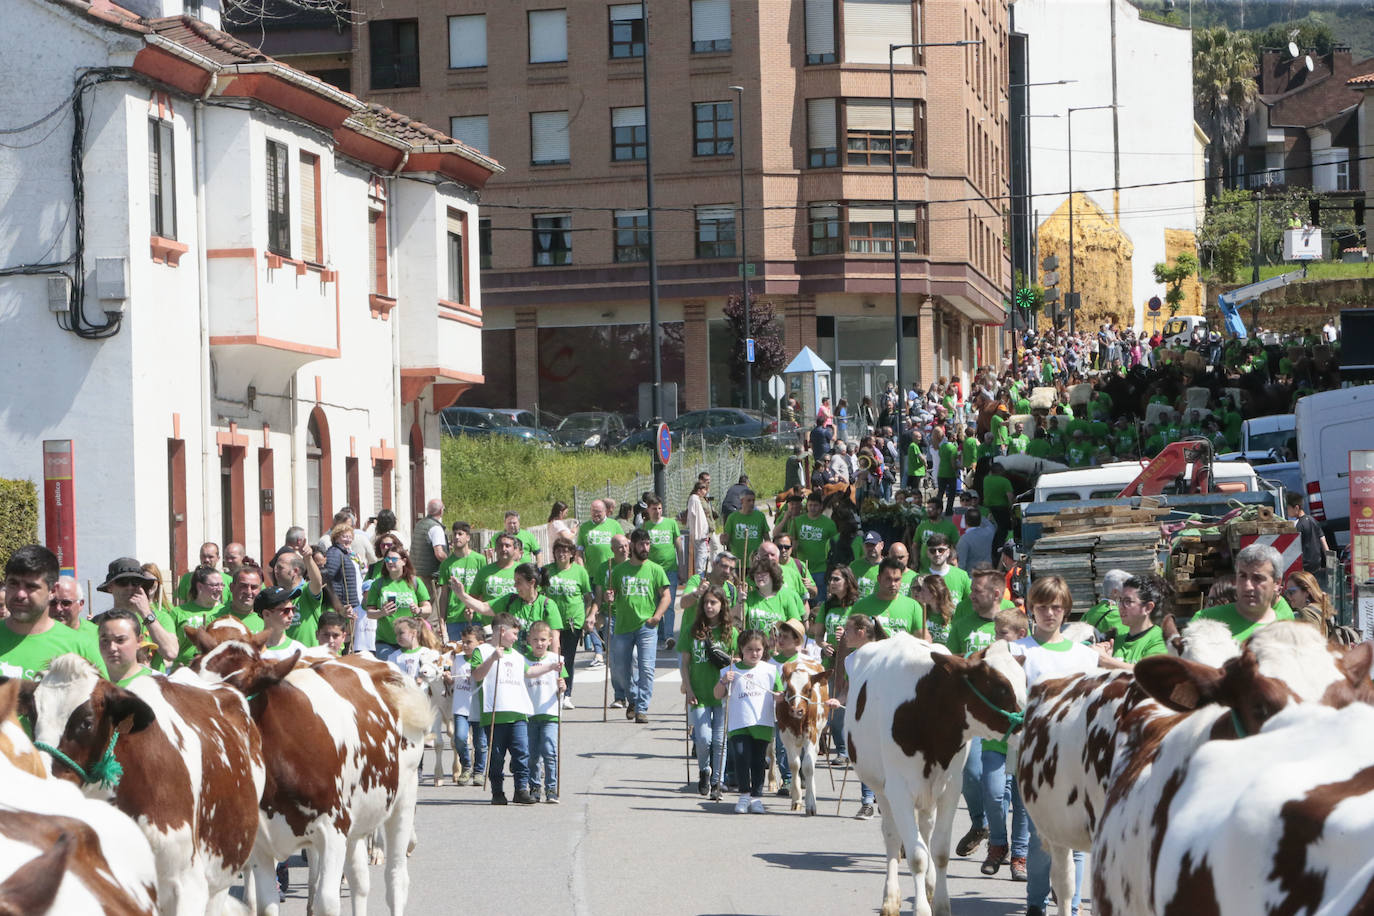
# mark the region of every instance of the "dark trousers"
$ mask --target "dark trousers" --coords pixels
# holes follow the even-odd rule
[[[937,477],[938,486],[936,499],[944,500],[943,514],[948,516],[953,514],[958,478],[959,477]]]
[[[561,654],[568,674],[566,678],[566,696],[571,697],[575,670],[575,659],[582,636],[581,628],[565,628],[560,631],[560,644]]]
[[[763,792],[769,740],[756,738],[746,732],[729,736],[730,749],[734,752],[740,793],[762,798]]]
[[[528,789],[529,764],[528,721],[521,719],[507,723],[496,723],[493,728],[489,750],[489,779],[493,796],[504,796],[504,773],[507,751],[511,759],[511,771],[517,792]]]
[[[991,557],[991,564],[996,565],[999,560],[999,553],[1012,527],[1011,511],[1010,506],[987,506],[987,510],[995,521],[996,526]]]

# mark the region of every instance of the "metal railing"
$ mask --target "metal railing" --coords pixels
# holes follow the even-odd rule
[[[714,492],[722,492],[735,483],[744,471],[745,449],[727,444],[707,445],[703,440],[689,441],[678,449],[665,472],[665,516],[671,518],[685,510],[693,485],[702,471],[710,472]],[[616,482],[608,479],[604,487],[587,488],[574,486],[572,511],[576,518],[585,519],[590,516],[590,503],[596,499],[610,498],[621,504],[638,502],[643,493],[654,489],[652,472],[636,474],[631,480]]]

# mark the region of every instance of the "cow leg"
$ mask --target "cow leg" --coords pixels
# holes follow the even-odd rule
[[[932,916],[931,903],[928,894],[928,872],[932,867],[928,848],[922,835],[917,822],[913,795],[903,792],[899,802],[892,803],[886,795],[877,795],[884,825],[891,821],[893,831],[906,855],[907,862],[915,882],[915,886],[913,916]]]
[[[804,810],[806,815],[813,816],[817,814],[817,808],[815,786],[815,768],[817,752],[817,746],[815,742],[806,742],[802,747],[801,753],[800,772],[794,767],[794,800],[798,791],[796,783],[800,780],[805,779],[805,805]]]
[[[318,870],[312,869],[312,904],[309,911],[314,916],[340,916],[341,908],[340,883],[342,879],[347,853],[347,842],[343,833],[322,827],[319,838],[312,848],[319,858]],[[366,903],[364,898],[361,909],[355,891],[353,901],[354,913],[366,913]]]
[[[351,838],[348,843],[345,867],[351,896],[353,913],[357,916],[366,913],[367,900],[370,893],[370,876],[368,842],[358,838]]]
[[[883,815],[880,820],[885,846],[886,870],[881,911],[881,916],[900,916],[902,900],[899,877],[903,846],[894,821],[888,814],[890,808],[887,797],[882,793],[875,790],[875,794],[882,805]]]
[[[950,912],[947,879],[948,864],[952,846],[953,825],[962,788],[962,776],[967,750],[966,746],[954,756],[944,774],[942,790],[939,795],[929,845],[935,871],[935,879],[933,903],[936,916],[947,916]]]
[[[801,762],[798,746],[798,737],[789,730],[782,733],[782,740],[784,751],[792,773],[792,780],[790,788],[791,805],[790,810],[795,811],[801,809],[801,790],[800,785],[801,775],[799,771]],[[808,814],[815,812],[808,810]]]
[[[408,861],[409,850],[414,839],[414,794],[402,791],[398,796],[392,811],[384,825],[386,836],[387,857],[385,878],[386,882],[386,894],[389,911],[396,916],[405,913],[408,896],[409,884]]]
[[[279,916],[280,906],[275,877],[275,864],[270,845],[263,838],[263,832],[260,827],[258,839],[254,846],[247,871],[247,878],[252,887],[252,899],[255,903],[256,911],[260,916]],[[313,866],[314,856],[311,860]]]
[[[1050,842],[1042,834],[1039,839],[1051,861],[1051,887],[1058,901],[1058,913],[1069,915],[1073,898],[1076,875],[1075,871],[1074,852],[1071,848]]]
[[[935,855],[931,846],[931,839],[934,817],[934,813],[927,809],[923,808],[917,810],[916,814],[919,834],[928,851],[932,863],[926,870],[925,892],[928,900],[933,900],[936,896],[938,880],[938,868],[933,865]],[[917,891],[921,891],[918,886]]]
[[[446,732],[442,724],[442,718],[435,721],[438,727],[434,729],[434,757],[433,786],[441,788],[444,784],[446,769],[444,765],[444,751]]]

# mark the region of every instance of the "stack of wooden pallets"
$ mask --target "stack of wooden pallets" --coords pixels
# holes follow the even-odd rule
[[[1157,571],[1157,554],[1160,535],[1159,518],[1169,512],[1150,504],[1141,507],[1121,506],[1071,507],[1048,516],[1032,516],[1026,520],[1041,524],[1045,533],[1034,544],[1030,560],[1031,577],[1058,575],[1065,579],[1074,597],[1072,615],[1079,616],[1100,600],[1099,588],[1102,576],[1111,569],[1122,569],[1134,575],[1143,575]]]

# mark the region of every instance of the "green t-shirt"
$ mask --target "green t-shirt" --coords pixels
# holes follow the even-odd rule
[[[182,574],[178,581],[175,594],[179,604],[186,604],[189,598],[191,582],[194,572],[194,568]]]
[[[950,550],[950,555],[954,557],[959,535],[958,527],[949,519],[942,516],[939,521],[924,520],[916,528],[912,541],[912,549],[919,554],[918,571],[922,576],[930,571],[929,556],[927,550],[927,541],[932,533],[943,533],[948,539]]]
[[[134,672],[115,682],[117,686],[124,688],[128,687],[131,683],[141,677],[153,675],[153,670],[145,666],[140,666]]]
[[[860,600],[852,607],[852,613],[861,613],[878,620],[889,634],[899,631],[914,634],[924,629],[924,613],[920,603],[911,598],[901,594],[890,600],[885,600],[874,594]]]
[[[665,518],[654,524],[650,524],[646,518],[642,526],[650,535],[651,541],[649,559],[661,566],[665,572],[675,572],[677,568],[677,541],[681,534],[680,528],[675,519]]]
[[[549,579],[545,592],[558,606],[559,613],[565,628],[580,629],[584,626],[586,618],[585,597],[593,592],[585,566],[574,563],[560,571],[554,563],[544,567]]]
[[[683,626],[679,635],[678,646],[682,654],[688,656],[688,680],[690,687],[700,706],[717,708],[724,700],[714,697],[714,687],[719,679],[720,671],[707,660],[705,652],[706,640],[695,638],[691,635],[695,620],[694,608],[684,612]],[[722,638],[722,631],[718,627],[709,638],[732,655],[736,654],[738,633],[732,627],[728,627],[728,637]]]
[[[376,640],[380,643],[397,644],[394,628],[395,621],[404,617],[415,615],[420,604],[428,601],[430,597],[424,581],[417,577],[413,586],[404,579],[375,579],[363,603],[366,608],[381,608],[390,597],[396,600],[396,610],[390,614],[377,620]]]
[[[907,477],[924,478],[927,474],[927,459],[925,451],[921,444],[914,441],[908,444],[907,455]]]
[[[971,470],[976,464],[978,456],[979,444],[977,437],[969,436],[963,440],[962,449],[962,455],[963,467],[967,470]]]
[[[487,565],[485,558],[478,552],[470,550],[466,556],[451,555],[440,564],[436,577],[436,584],[440,587],[450,586],[452,577],[456,575],[466,591],[475,595],[473,586],[480,570]],[[446,622],[454,623],[473,619],[473,615],[462,601],[456,597],[454,590],[449,588],[445,618]]]
[[[806,565],[803,561],[799,569],[798,563],[790,561],[781,565],[785,587],[796,593],[804,601],[807,593],[806,584],[810,581],[810,572]]]
[[[947,567],[943,577],[944,582],[956,606],[971,594],[971,580],[967,572],[960,568],[952,565]]]
[[[744,624],[746,629],[758,629],[767,634],[776,625],[786,619],[801,619],[796,606],[784,591],[765,598],[756,590],[750,592],[745,601]]]
[[[982,491],[981,495],[983,504],[988,507],[1000,507],[1009,506],[1014,495],[1013,486],[1010,480],[1001,474],[989,473],[983,480]]]
[[[820,612],[824,630],[824,642],[837,650],[839,646],[839,641],[835,636],[835,629],[843,625],[852,612],[852,607],[842,607],[827,603]],[[828,670],[833,667],[834,656],[827,657],[822,655],[822,665]]]
[[[494,615],[507,612],[519,620],[521,630],[526,631],[534,623],[542,620],[546,622],[554,632],[560,631],[564,625],[557,602],[546,595],[540,594],[536,596],[533,602],[526,603],[516,592],[501,597],[490,604]]]
[[[985,619],[976,614],[956,615],[951,622],[946,645],[951,653],[967,657],[979,650],[991,646],[995,639],[995,620]]]
[[[1128,628],[1121,623],[1118,606],[1115,602],[1108,600],[1103,600],[1094,605],[1082,618],[1083,622],[1094,628],[1105,637],[1110,638],[1114,636],[1121,637],[1128,633]]]
[[[1018,435],[1014,435],[1010,437],[1009,453],[1016,454],[1026,453],[1030,442],[1029,437],[1023,433]]]
[[[225,605],[217,605],[208,608],[192,603],[187,603],[173,609],[171,615],[174,621],[174,633],[178,641],[179,650],[176,660],[177,665],[185,665],[199,653],[197,647],[191,643],[185,632],[185,628],[189,626],[203,628],[225,609]]]
[[[483,566],[477,573],[470,591],[471,595],[491,604],[503,596],[515,593],[514,575],[515,565],[503,569],[499,564],[493,563]],[[476,620],[484,625],[489,624],[491,617],[481,614],[475,614]]]
[[[614,536],[624,533],[618,521],[607,518],[599,524],[584,524],[579,529],[577,537],[577,545],[583,556],[590,581],[595,584],[603,583],[608,566],[613,556],[611,541]]]
[[[530,563],[537,562],[537,555],[540,549],[537,539],[527,530],[519,529],[514,536],[516,540],[522,547],[522,554],[517,563]]]
[[[812,570],[821,570],[825,568],[833,539],[837,536],[837,525],[829,518],[823,514],[813,520],[807,515],[795,517],[789,524],[789,532],[793,539],[793,554],[803,560]]]
[[[316,634],[319,620],[323,610],[323,593],[311,594],[308,583],[303,582],[295,598],[296,609],[295,620],[285,631],[287,637],[295,640],[307,647],[313,647],[319,644]]]
[[[756,508],[753,512],[747,514],[737,511],[730,514],[725,521],[724,531],[730,552],[736,556],[742,563],[747,562],[747,553],[752,552],[767,538],[769,532],[766,517],[762,511]]]
[[[865,598],[874,593],[876,589],[881,560],[876,563],[871,563],[859,556],[849,567],[855,578],[857,585],[857,591],[860,598]]]
[[[995,413],[990,422],[991,431],[994,433],[993,440],[996,445],[1010,445],[1010,430],[1009,421],[999,413]]]
[[[1042,458],[1047,457],[1051,451],[1051,443],[1048,438],[1036,438],[1029,441],[1025,447],[1024,452],[1033,457]]]
[[[1241,615],[1234,603],[1201,609],[1195,616],[1193,620],[1208,619],[1217,620],[1226,624],[1237,642],[1243,642],[1264,626],[1251,621]],[[1285,602],[1274,606],[1275,620],[1293,620],[1295,615]]]
[[[255,611],[241,617],[234,613],[231,605],[224,605],[207,621],[211,623],[215,620],[226,618],[233,618],[243,624],[250,633],[257,633],[262,631],[265,627],[264,621]]]
[[[1134,637],[1126,633],[1119,634],[1115,637],[1112,654],[1115,658],[1134,663],[1145,657],[1167,653],[1167,646],[1161,629],[1157,626],[1152,626]]]
[[[74,653],[92,662],[102,676],[106,676],[107,670],[95,644],[87,637],[65,625],[54,621],[48,630],[38,634],[22,635],[14,633],[7,625],[0,623],[0,675],[35,680],[53,658],[65,654]]]
[[[668,586],[668,579],[662,567],[648,559],[641,564],[628,560],[615,566],[610,572],[609,586],[616,592],[613,607],[616,634],[632,633],[642,627],[656,613],[661,594]]]
[[[938,448],[937,478],[952,478],[956,476],[957,461],[959,453],[959,446],[952,439],[944,439]]]

